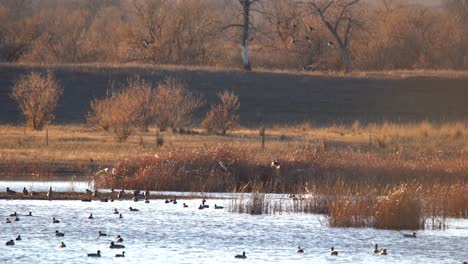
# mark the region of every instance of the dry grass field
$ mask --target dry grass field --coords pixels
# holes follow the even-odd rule
[[[442,125],[435,125],[425,122],[404,125],[392,123],[361,125],[358,121],[349,126],[314,127],[309,123],[303,123],[296,126],[274,126],[266,128],[266,149],[262,149],[258,129],[250,128],[241,128],[225,136],[208,135],[201,128],[198,135],[186,135],[164,132],[157,133],[165,142],[162,147],[156,145],[157,135],[156,128],[150,128],[150,132],[139,132],[130,137],[128,141],[119,143],[111,136],[94,130],[84,125],[50,125],[47,131],[35,132],[20,126],[4,125],[0,126],[0,163],[3,168],[2,175],[8,175],[12,171],[28,173],[35,173],[34,170],[48,168],[49,171],[66,172],[68,168],[74,168],[71,172],[84,172],[100,166],[109,166],[122,159],[131,158],[172,148],[196,149],[212,147],[222,143],[228,143],[241,148],[250,154],[266,158],[279,159],[297,150],[311,146],[324,145],[329,151],[344,152],[350,151],[357,154],[370,154],[376,157],[397,157],[404,160],[415,160],[420,158],[443,159],[466,158],[468,154],[468,132],[466,123],[449,123]],[[46,133],[49,140],[46,146]]]

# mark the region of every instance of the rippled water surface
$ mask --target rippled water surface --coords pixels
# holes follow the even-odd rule
[[[330,262],[337,263],[461,263],[468,260],[468,220],[450,220],[450,229],[443,231],[419,231],[416,239],[402,237],[401,232],[367,229],[352,229],[330,228],[325,225],[323,216],[306,214],[254,215],[230,213],[226,210],[216,210],[212,208],[215,203],[219,205],[228,205],[231,201],[226,200],[208,200],[209,209],[197,210],[200,200],[180,200],[177,205],[166,204],[161,200],[153,200],[149,203],[126,201],[104,202],[4,200],[0,200],[0,214],[2,218],[0,236],[0,263],[122,263],[130,261],[137,263],[322,263]],[[118,259],[114,257],[122,249],[110,249],[109,244],[119,233],[124,239],[126,259]],[[33,213],[32,217],[20,216],[20,221],[7,224],[3,220],[15,211],[20,214]],[[374,255],[370,252],[375,242],[388,249],[389,256]],[[86,253],[102,250],[102,258],[98,259],[87,258]],[[3,245],[7,241],[14,238],[19,234],[24,238],[13,246]],[[248,258],[243,260],[234,259],[234,255],[245,250]],[[332,245],[340,252],[338,257],[330,256],[328,250]],[[56,229],[65,233],[65,238],[55,237],[53,233]],[[297,254],[294,249],[299,245],[305,249],[305,254]],[[115,207],[124,215],[121,220],[113,212]],[[109,237],[97,237],[98,230],[108,233]],[[51,222],[52,216],[61,220],[57,225]],[[62,249],[57,246],[63,240],[68,247]],[[138,208],[140,212],[129,212],[129,206]],[[91,212],[96,219],[86,219]],[[188,204],[189,208],[181,207],[184,202]]]

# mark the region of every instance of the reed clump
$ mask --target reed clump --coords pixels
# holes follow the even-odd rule
[[[338,195],[339,190],[335,191],[334,199],[330,206],[330,210],[328,222],[330,226],[339,227],[370,227],[382,229],[402,230],[405,229],[422,229],[426,228],[437,229],[445,229],[447,226],[447,219],[451,217],[466,218],[468,210],[468,195],[466,194],[467,184],[461,184],[447,185],[437,184],[431,187],[414,183],[412,184],[405,183],[382,189],[378,189],[366,188],[362,186],[358,187],[354,190],[348,189],[344,190],[345,195]]]
[[[421,196],[417,193],[420,191],[418,187],[405,184],[403,184],[390,190],[387,195],[374,205],[375,210],[374,213],[374,221],[375,219],[374,227],[381,229],[394,229],[398,230],[409,229],[411,230],[424,228],[424,219]]]

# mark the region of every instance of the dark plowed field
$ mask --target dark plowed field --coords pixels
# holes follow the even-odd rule
[[[225,89],[232,90],[239,95],[241,103],[241,124],[249,126],[254,126],[263,122],[267,124],[295,124],[306,120],[321,125],[352,122],[357,119],[364,123],[373,122],[392,121],[409,122],[425,120],[434,121],[447,121],[468,120],[468,79],[457,79],[429,77],[407,78],[351,78],[256,72],[248,73],[237,71],[187,70],[135,67],[99,67],[90,66],[38,67],[7,65],[0,65],[0,123],[9,123],[16,124],[22,122],[22,118],[15,103],[9,95],[13,82],[20,75],[32,70],[44,72],[49,70],[55,73],[57,78],[64,87],[64,94],[60,101],[56,114],[56,123],[76,123],[85,121],[85,116],[89,109],[89,103],[92,98],[105,96],[106,88],[113,84],[122,84],[131,76],[136,74],[155,83],[169,76],[180,78],[188,83],[190,89],[204,96],[208,103],[214,102],[217,93]],[[207,106],[195,116],[199,121],[209,107]]]

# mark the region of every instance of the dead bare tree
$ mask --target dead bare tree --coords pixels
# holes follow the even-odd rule
[[[260,0],[238,0],[241,6],[241,10],[240,12],[242,15],[242,23],[237,23],[229,24],[223,27],[223,29],[227,29],[233,27],[242,28],[242,39],[241,46],[242,44],[242,49],[243,69],[247,71],[251,71],[252,69],[251,63],[249,57],[249,42],[251,38],[252,28],[253,26],[251,20],[252,12],[260,12],[259,10],[254,8],[255,4],[260,2]]]
[[[352,27],[355,22],[353,18],[353,7],[361,1],[359,0],[312,0],[310,1],[301,1],[297,3],[305,5],[308,14],[318,16],[323,24],[333,36],[340,49],[342,57],[342,61],[345,72],[351,72],[351,62],[349,52],[349,40]],[[334,48],[335,44],[329,40],[328,45]]]

